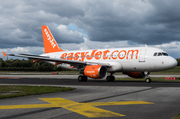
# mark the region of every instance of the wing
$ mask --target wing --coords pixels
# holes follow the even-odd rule
[[[6,55],[10,56],[21,57],[30,59],[34,59],[35,63],[37,61],[42,61],[40,60],[45,61],[49,61],[57,63],[55,64],[65,63],[73,65],[73,64],[82,65],[92,65],[96,64],[101,65],[108,67],[112,66],[108,63],[93,62],[81,61],[70,60],[66,60],[55,58],[51,58],[47,56],[32,55],[28,54],[21,54],[17,55],[13,54],[7,54],[3,52],[3,57],[7,56]]]

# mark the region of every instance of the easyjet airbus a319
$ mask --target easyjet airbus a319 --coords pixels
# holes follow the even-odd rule
[[[150,80],[149,75],[150,72],[159,71],[170,69],[176,66],[177,65],[177,61],[166,53],[166,52],[160,49],[148,47],[138,47],[124,48],[104,49],[100,49],[77,51],[65,51],[60,48],[59,47],[53,36],[47,26],[42,26],[42,36],[43,34],[44,47],[45,53],[38,56],[38,55],[21,54],[17,55],[11,54],[7,54],[3,52],[5,58],[6,55],[10,56],[23,57],[27,58],[34,59],[34,63],[42,60],[66,69],[78,70],[82,75],[79,76],[78,79],[80,82],[85,81],[83,82],[87,81],[87,77],[97,79],[106,77],[106,80],[110,82],[114,81],[115,79],[116,78],[112,75],[116,72],[122,72],[127,75],[134,78],[145,78],[146,76],[146,82],[151,82],[151,78]],[[107,74],[108,73],[111,75],[107,76]]]

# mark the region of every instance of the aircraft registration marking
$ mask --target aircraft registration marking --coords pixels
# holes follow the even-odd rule
[[[90,118],[97,117],[114,117],[125,116],[125,115],[117,113],[110,111],[95,107],[96,106],[100,106],[117,105],[129,105],[146,104],[154,104],[154,103],[142,101],[128,101],[110,102],[99,102],[81,103],[69,100],[62,98],[39,98],[39,99],[47,102],[51,104],[36,104],[18,105],[6,105],[0,106],[0,109],[18,109],[35,108],[48,108],[57,107],[61,107],[68,110],[72,111]]]

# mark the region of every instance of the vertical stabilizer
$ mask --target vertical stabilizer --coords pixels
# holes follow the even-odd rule
[[[46,26],[42,26],[42,34],[43,38],[44,46],[45,53],[49,53],[62,51],[64,50],[60,49],[58,45],[50,31],[48,27],[45,25]]]

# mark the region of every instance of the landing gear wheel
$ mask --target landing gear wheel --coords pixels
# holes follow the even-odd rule
[[[108,82],[114,82],[115,78],[114,76],[107,76],[106,79]]]
[[[146,80],[146,83],[150,83],[151,81],[151,79],[150,78],[146,78],[145,82]]]
[[[79,76],[78,79],[79,82],[86,82],[87,81],[87,77],[85,76]]]

